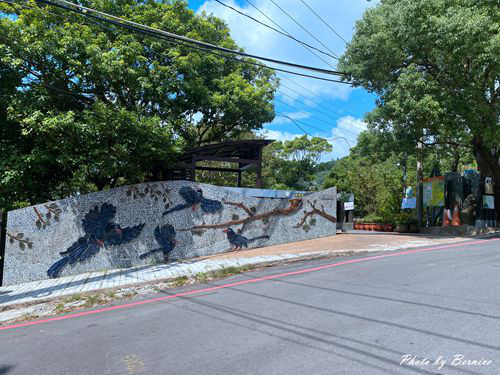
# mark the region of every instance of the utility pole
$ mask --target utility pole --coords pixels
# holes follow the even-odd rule
[[[418,140],[417,147],[417,168],[416,175],[417,179],[416,200],[416,211],[418,223],[419,227],[423,225],[423,160],[422,162],[423,156],[423,143]]]
[[[403,181],[402,179],[403,187],[403,197],[406,197],[406,191],[407,187],[406,183],[407,177],[407,163],[408,157],[406,153],[406,151],[403,156],[402,162],[401,165],[403,169]]]
[[[6,235],[6,226],[7,222],[6,221],[7,217],[6,213],[7,212],[0,209],[0,286],[2,285],[3,277],[4,261],[5,257]]]

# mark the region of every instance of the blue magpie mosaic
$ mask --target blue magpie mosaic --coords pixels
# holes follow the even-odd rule
[[[90,210],[85,216],[82,222],[85,236],[81,237],[65,251],[59,253],[63,257],[52,265],[47,272],[47,275],[52,278],[58,277],[62,269],[67,265],[83,261],[93,256],[99,252],[102,247],[109,246],[118,246],[134,239],[140,234],[145,224],[139,224],[135,226],[123,228],[118,224],[111,221],[114,217],[116,213],[116,207],[107,203],[103,203],[100,208],[97,206]]]
[[[220,201],[206,198],[203,195],[203,191],[200,189],[195,190],[188,186],[185,186],[179,189],[179,195],[184,199],[185,203],[180,204],[168,210],[163,213],[164,216],[170,213],[177,211],[183,210],[190,207],[192,208],[192,212],[196,210],[197,205],[200,205],[201,211],[204,213],[213,214],[222,212],[223,206]]]

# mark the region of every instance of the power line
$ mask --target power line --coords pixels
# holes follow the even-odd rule
[[[323,111],[310,105],[309,105],[302,101],[299,101],[294,97],[286,93],[281,90],[277,89],[278,92],[287,97],[288,97],[294,101],[297,101],[301,104],[314,110],[328,117],[333,117],[328,113]],[[360,130],[364,130],[363,129],[359,127],[353,122],[353,126]],[[291,91],[296,93],[300,96],[304,96],[296,91],[292,90],[291,90]],[[336,113],[337,117],[338,116],[343,116],[337,113]],[[284,87],[290,90],[290,89],[285,86],[282,87]],[[314,103],[316,102],[311,100]],[[320,103],[316,103],[318,105]],[[339,119],[339,117],[335,118]],[[306,100],[310,100],[310,99],[308,99]]]
[[[84,96],[87,94],[80,94],[62,90],[42,83],[42,85],[57,90],[66,94],[70,94],[73,96],[79,96],[84,99],[91,100],[91,97]],[[101,27],[113,33],[118,33],[118,31],[106,26],[99,22],[94,20],[94,16],[89,16],[92,18],[88,18],[88,21]],[[0,2],[4,2],[9,4],[13,6],[19,6],[23,8],[35,10],[37,8],[24,5],[25,4],[20,4],[7,0],[0,0]],[[175,41],[166,41],[167,43],[172,44],[176,44],[198,49],[205,51],[205,49],[188,45]],[[67,18],[60,14],[48,11],[49,14],[62,18]],[[158,52],[153,49],[150,49],[154,54],[165,57],[165,55]],[[224,57],[228,58],[242,62],[246,62],[232,57],[221,55]],[[207,51],[209,52],[221,56],[219,53],[212,51]],[[300,75],[309,76],[300,73],[295,73]],[[311,76],[312,78],[316,78],[320,79],[319,77],[315,77]],[[98,96],[100,95],[92,94],[94,96]],[[260,66],[262,64],[256,64]],[[251,62],[247,62],[249,63],[254,64]],[[333,81],[326,79],[324,80]],[[294,72],[288,72],[293,73]]]
[[[283,84],[281,84],[281,86],[293,92],[302,97],[303,97],[317,105],[325,109],[334,113],[336,118],[340,120],[340,116],[344,116],[344,115],[325,106],[320,103],[313,100],[309,98],[307,98],[302,94],[299,92]],[[318,112],[330,117],[330,114],[322,111],[307,104],[302,102],[302,104],[315,110]],[[349,119],[348,118],[349,123],[351,123],[353,127],[355,127],[361,130],[365,130],[359,126],[356,122]],[[289,97],[294,100],[296,100],[296,99],[280,90],[276,90],[278,91],[284,95]]]
[[[317,120],[324,123],[332,128],[337,129],[339,129],[337,125],[333,125],[333,124],[320,118],[316,117],[316,121]],[[281,103],[286,105],[294,109],[301,111],[301,109],[290,104],[283,102],[280,101]],[[359,133],[356,133],[348,129],[341,129],[356,136],[357,137]],[[280,92],[283,95],[290,97],[290,98],[295,100],[295,98],[291,97],[292,96],[286,94],[279,90],[276,91]],[[314,110],[318,111],[318,110],[314,108],[303,103],[302,104]],[[321,112],[319,113],[323,113],[325,112]]]
[[[320,132],[327,133],[325,134],[330,133],[327,130],[317,127],[313,125],[308,124],[304,124],[310,128],[316,130]],[[289,105],[289,107],[299,111],[303,111],[302,112],[304,111],[296,107],[294,107]],[[288,105],[289,104],[280,101],[281,105],[282,104]]]
[[[289,81],[293,83],[304,90],[305,90],[316,96],[320,97],[326,100],[329,100],[329,98],[325,98],[327,97],[321,95],[314,92],[308,88],[298,83],[298,82],[283,74],[279,74],[280,76]],[[356,117],[360,116],[356,114],[349,110],[339,106],[333,103],[329,102],[329,104],[352,115]]]
[[[329,138],[325,139],[328,141],[334,141],[338,139],[343,139],[347,144],[350,150],[351,147],[352,149],[352,147],[348,141],[347,138],[346,138],[342,136],[337,136],[339,137]]]
[[[276,116],[283,117],[288,119],[294,123],[302,132],[311,137],[315,137],[313,135],[309,133],[303,128],[299,125],[299,123],[304,125],[309,126],[308,124],[298,120],[296,120],[289,116],[280,113],[276,113]],[[324,138],[325,140],[330,141],[334,141],[338,139],[343,139],[347,144],[349,148],[353,148],[352,147],[345,137],[339,136],[338,137],[328,138]]]
[[[319,19],[336,35],[341,39],[343,40],[345,44],[349,43],[336,31],[315,11],[303,0],[299,0]]]
[[[287,66],[331,75],[346,75],[337,71],[308,66],[256,55],[246,53],[222,47],[209,43],[193,39],[176,34],[141,24],[131,21],[86,7],[62,0],[55,2],[47,0],[36,0],[48,5],[54,6],[80,14],[87,16],[91,15],[96,18],[122,27],[126,27],[137,32],[147,32],[151,35],[196,45],[204,48],[228,53],[239,56],[252,58]]]
[[[335,129],[340,130],[344,130],[349,132],[357,137],[360,134],[352,132],[347,129],[341,129],[337,127],[331,126],[333,125],[316,117],[315,118],[315,119],[321,121]],[[303,123],[304,125],[309,127],[312,129],[325,133],[330,133],[330,132],[323,129],[307,123]],[[294,109],[299,111],[304,112],[304,111],[287,103],[280,101],[278,101],[282,104],[284,104]],[[355,139],[351,139],[351,141],[356,142],[356,140]]]
[[[338,59],[338,57],[334,56],[329,53],[325,52],[320,49],[309,44],[294,37],[290,34],[279,30],[241,11],[219,0],[214,0],[218,3],[223,6],[232,10],[237,13],[254,21],[265,27],[270,29],[299,43],[307,47],[315,50],[331,58]]]
[[[261,10],[249,0],[245,0],[246,2],[262,15],[272,23],[286,34],[292,37],[293,37],[292,34],[285,29],[276,22]],[[335,67],[316,53],[309,48],[304,45],[302,45],[306,50],[315,56],[319,59],[324,62],[329,66],[335,69]],[[335,56],[336,60],[337,59],[339,57]]]
[[[330,52],[338,57],[333,51],[316,37],[308,30],[303,26],[294,18],[287,12],[281,7],[273,0],[269,0],[277,7],[286,15],[300,27],[313,38]]]
[[[313,137],[313,136],[300,126],[294,119],[289,116],[280,113],[276,113],[276,116],[282,117],[286,118],[290,120],[305,134],[311,137]]]
[[[254,61],[239,59],[235,57],[222,54],[212,50],[189,44],[180,42],[176,40],[171,40],[167,38],[163,38],[155,34],[153,34],[145,30],[138,29],[128,25],[123,24],[94,15],[76,11],[58,4],[54,4],[54,6],[75,12],[76,13],[85,16],[91,20],[96,19],[113,24],[113,25],[122,27],[135,32],[161,39],[169,43],[185,46],[185,47],[202,51],[245,64],[271,69],[276,71],[323,81],[346,84],[351,84],[344,81],[335,80],[303,73],[288,70],[265,65]],[[16,5],[31,9],[35,9],[36,8],[26,6],[6,0],[0,0],[0,2],[8,3],[12,5]],[[96,21],[92,21],[105,29],[112,30]],[[166,56],[156,51],[152,50],[152,52],[160,56]],[[113,30],[115,33],[119,31]],[[45,2],[43,0],[38,1]],[[54,13],[48,12],[54,14]]]
[[[18,4],[7,0],[0,0],[0,2],[4,2],[8,3],[12,5],[17,5],[22,7],[32,9],[36,8],[26,6],[22,4]],[[178,41],[167,40],[167,43],[171,43],[183,45],[190,47],[199,49],[204,50],[203,48],[194,47],[183,43]],[[107,27],[96,21],[90,20],[100,26],[112,32],[117,32],[117,31]],[[325,132],[325,130],[306,123],[302,123],[305,125],[322,132]],[[114,22],[99,17],[94,15],[90,15],[90,17],[100,19],[115,24]],[[322,121],[328,125],[332,126],[331,124],[323,120],[319,119],[318,120]],[[152,52],[161,56],[165,56],[163,55],[153,50]],[[49,12],[51,14],[61,17],[61,15],[55,13]],[[290,105],[286,103],[283,103],[293,108],[298,109],[298,108]],[[130,26],[126,25],[119,25],[127,28],[131,28]],[[141,31],[147,35],[151,34],[147,31]],[[81,96],[87,99],[92,99],[79,94],[75,94]],[[293,121],[295,120],[289,117],[289,116],[285,116]],[[67,92],[63,92],[65,93],[72,94],[74,93]],[[282,92],[282,94],[292,97],[290,96]],[[349,131],[347,128],[343,130]],[[352,132],[350,132],[353,134],[358,135]],[[57,91],[62,91],[61,89]]]

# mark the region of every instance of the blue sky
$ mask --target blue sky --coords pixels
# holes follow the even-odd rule
[[[339,139],[331,141],[334,151],[324,157],[324,161],[348,155],[349,147],[355,145],[357,134],[366,128],[363,118],[364,114],[374,108],[375,96],[361,89],[354,89],[346,85],[319,81],[287,74],[279,75],[282,84],[275,100],[276,112],[281,113],[307,124],[301,126],[310,134],[327,138],[344,137],[348,140]],[[189,6],[198,12],[205,11],[225,20],[230,27],[232,37],[249,53],[265,56],[328,69],[336,66],[336,60],[327,56],[319,54],[326,62],[321,60],[295,41],[266,28],[219,4],[213,0],[189,0]],[[356,19],[360,19],[365,9],[375,3],[364,0],[306,0],[308,5],[313,9],[346,40],[351,40]],[[299,0],[273,0],[338,56],[345,50],[345,43],[325,25]],[[269,0],[250,0],[254,5],[296,38],[327,52],[326,48],[308,34]],[[273,122],[264,126],[267,137],[271,139],[287,140],[305,134],[291,120],[277,116]],[[268,20],[244,0],[220,0],[268,24]]]

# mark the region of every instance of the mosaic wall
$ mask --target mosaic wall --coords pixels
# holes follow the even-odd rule
[[[183,181],[171,181],[134,185],[65,199],[8,212],[6,248],[3,285],[12,284],[102,270],[122,268],[186,259],[218,253],[334,235],[336,226],[336,189],[332,188],[300,198],[288,199],[255,198],[241,195],[222,187]]]

